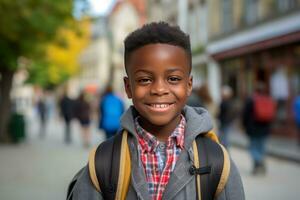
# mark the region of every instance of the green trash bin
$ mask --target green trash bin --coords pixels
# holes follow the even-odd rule
[[[24,115],[19,113],[13,113],[11,116],[10,122],[9,125],[9,129],[12,139],[14,142],[18,142],[24,139],[25,137],[25,122]]]

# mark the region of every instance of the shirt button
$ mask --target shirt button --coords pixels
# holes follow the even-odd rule
[[[161,149],[165,149],[165,145],[163,144],[159,144],[159,148]]]

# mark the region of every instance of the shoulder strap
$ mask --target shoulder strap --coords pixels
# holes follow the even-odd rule
[[[191,174],[197,175],[196,178],[197,195],[198,199],[208,200],[212,200],[219,195],[224,188],[228,178],[230,169],[230,161],[229,156],[225,148],[220,144],[219,145],[217,137],[213,132],[209,132],[203,135],[199,135],[193,143],[194,157],[194,165],[191,169]],[[200,192],[204,190],[206,192]]]
[[[131,168],[131,163],[129,150],[127,140],[128,134],[126,130],[121,133],[117,134],[113,137],[107,140],[100,144],[98,148],[91,151],[89,158],[89,171],[91,180],[94,186],[98,191],[102,193],[104,199],[125,199],[127,194],[130,180]]]

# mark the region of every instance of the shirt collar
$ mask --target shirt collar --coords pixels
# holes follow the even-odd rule
[[[137,116],[134,121],[135,121],[135,127],[138,137],[139,143],[143,152],[150,152],[155,150],[159,144],[159,142],[155,136],[148,132],[140,126],[139,121],[138,123],[139,116]],[[181,119],[180,122],[172,133],[169,137],[167,141],[167,146],[173,142],[171,141],[175,141],[176,146],[180,147],[182,150],[184,146],[184,136],[186,121],[183,115],[181,115]]]

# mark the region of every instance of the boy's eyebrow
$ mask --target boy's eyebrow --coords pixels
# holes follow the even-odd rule
[[[184,73],[184,70],[180,69],[182,68],[177,68],[175,67],[173,68],[167,69],[168,74],[169,73],[177,71],[180,71]]]
[[[134,75],[135,74],[142,72],[147,73],[152,73],[150,71],[143,69],[138,69],[134,71]]]
[[[166,70],[167,73],[171,73],[177,71],[183,72],[184,74],[184,70],[180,68],[173,67],[171,68]],[[134,75],[135,74],[142,72],[151,74],[154,73],[150,71],[145,69],[136,69],[138,70],[134,71]]]

